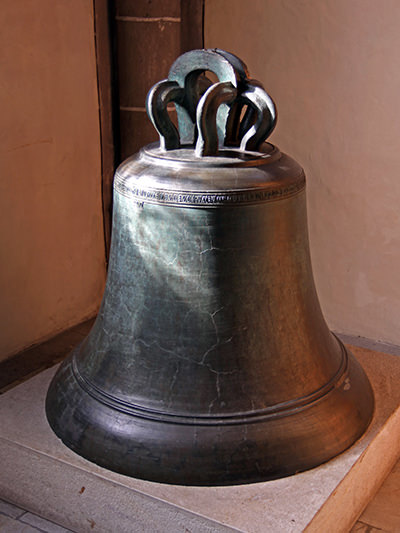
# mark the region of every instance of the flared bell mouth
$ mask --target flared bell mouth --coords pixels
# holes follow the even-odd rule
[[[63,363],[51,384],[46,401],[46,414],[51,427],[66,445],[78,454],[99,465],[122,474],[152,481],[185,485],[216,486],[260,482],[288,476],[316,467],[348,449],[365,432],[371,421],[374,410],[374,399],[368,378],[349,351],[346,355],[348,364],[345,381],[341,380],[317,401],[312,401],[300,409],[289,412],[284,417],[270,417],[225,424],[185,424],[179,421],[147,418],[122,411],[90,394],[75,377],[71,356]]]

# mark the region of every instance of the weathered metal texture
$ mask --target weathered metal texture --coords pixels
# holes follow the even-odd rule
[[[160,147],[165,150],[171,150],[196,142],[195,156],[216,155],[221,146],[238,146],[241,151],[257,150],[274,129],[276,122],[276,111],[274,103],[258,81],[249,79],[246,65],[238,58],[232,54],[217,49],[215,50],[197,50],[185,53],[176,60],[170,70],[168,79],[155,84],[148,94],[146,104],[148,114],[160,136]],[[166,105],[171,102],[175,103],[178,117],[179,133],[169,117]],[[213,85],[203,73],[211,71],[217,75],[219,82]],[[241,113],[246,109],[243,117]]]
[[[117,171],[114,182],[114,213],[111,255],[107,285],[99,315],[89,337],[75,349],[56,374],[48,392],[46,408],[49,423],[66,445],[97,464],[128,475],[172,483],[206,485],[252,482],[284,476],[316,466],[348,448],[365,431],[373,412],[373,395],[366,376],[350,352],[330,333],[321,312],[313,281],[308,243],[304,173],[297,163],[268,143],[261,146],[257,153],[214,144],[215,156],[199,157],[195,145],[171,149],[151,145],[123,163]],[[240,145],[248,131],[242,127]],[[239,91],[248,91],[248,84],[243,83]]]

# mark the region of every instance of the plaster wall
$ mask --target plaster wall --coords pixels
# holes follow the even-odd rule
[[[0,14],[0,56],[1,72],[0,93],[2,124],[0,132],[0,248],[1,252],[0,285],[0,360],[34,343],[42,340],[94,314],[101,298],[105,274],[104,244],[102,225],[100,150],[93,17],[93,2],[89,0],[2,0]]]
[[[324,314],[330,327],[339,332],[400,344],[400,54],[400,3],[396,0],[256,0],[247,3],[241,0],[205,0],[205,46],[222,48],[235,53],[247,63],[252,76],[262,82],[277,104],[279,116],[278,125],[270,140],[295,158],[305,169],[308,181],[308,200],[311,249],[316,284]]]

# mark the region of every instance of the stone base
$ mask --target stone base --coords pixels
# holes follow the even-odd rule
[[[258,533],[265,532],[347,532],[387,475],[400,455],[400,358],[360,348],[351,348],[370,378],[375,393],[376,409],[373,421],[366,434],[347,451],[331,461],[312,470],[279,480],[238,486],[218,487],[192,487],[161,484],[130,478],[108,471],[85,460],[66,448],[50,429],[45,418],[44,405],[47,388],[55,369],[50,369],[0,396],[0,497],[79,533],[95,531],[99,532],[204,533],[231,531]]]

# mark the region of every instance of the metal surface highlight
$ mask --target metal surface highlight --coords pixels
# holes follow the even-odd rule
[[[148,146],[122,163],[115,173],[112,240],[107,282],[100,311],[91,332],[61,365],[48,390],[45,413],[52,428],[67,446],[87,459],[122,474],[162,482],[189,485],[221,485],[256,482],[290,475],[317,466],[344,451],[360,438],[373,417],[374,399],[366,374],[348,349],[330,332],[322,314],[313,280],[308,238],[304,171],[295,161],[265,140],[275,126],[277,113],[272,100],[259,83],[250,79],[244,62],[222,50],[197,50],[182,55],[171,68],[169,78],[151,88],[145,105],[160,136],[160,143]],[[169,120],[167,105],[172,101],[178,108],[178,129]],[[219,77],[215,84],[205,76],[211,70]]]

